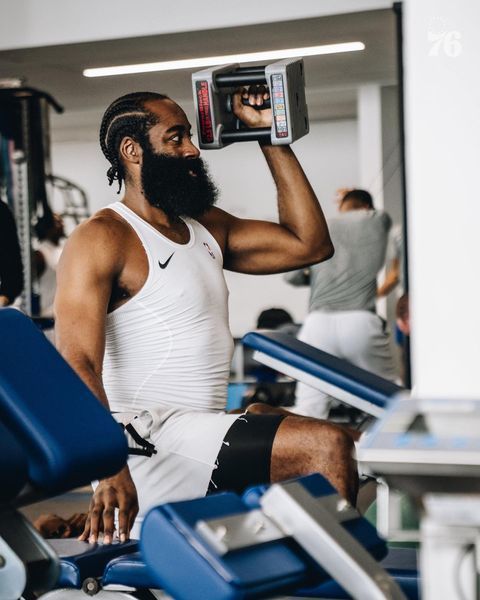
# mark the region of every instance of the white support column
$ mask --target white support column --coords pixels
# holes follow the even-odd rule
[[[381,86],[372,84],[359,87],[357,100],[358,104],[358,145],[359,167],[359,186],[369,191],[373,195],[376,208],[383,208],[384,204],[383,195],[383,167],[382,144],[382,119]]]
[[[382,124],[382,109],[381,86],[373,84],[358,87],[357,104],[358,128],[359,187],[368,191],[372,194],[376,209],[384,209],[383,182]],[[376,311],[383,318],[387,318],[387,304],[386,297],[376,300]],[[379,284],[384,280],[384,270],[383,269],[378,278]]]
[[[405,4],[404,42],[406,106],[406,148],[412,329],[412,366],[416,393],[421,397],[465,398],[480,397],[480,169],[480,38],[477,31],[480,18],[480,2],[473,0],[407,0]]]

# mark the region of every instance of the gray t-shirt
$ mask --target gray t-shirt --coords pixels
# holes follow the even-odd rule
[[[339,215],[328,222],[330,234],[335,250],[333,258],[304,270],[296,271],[286,274],[285,280],[294,285],[311,285],[311,290],[309,311],[318,311],[375,310],[375,302],[377,285],[376,276],[384,264],[389,230],[391,226],[391,219],[385,212],[374,210],[354,210]]]

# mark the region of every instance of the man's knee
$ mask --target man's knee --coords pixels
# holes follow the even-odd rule
[[[342,428],[329,422],[296,416],[289,416],[283,422],[276,436],[273,449],[273,458],[279,458],[278,462],[290,464],[292,471],[299,469],[304,471],[309,469],[314,470],[319,463],[327,464],[331,467],[353,460],[354,454],[354,443],[350,434]]]
[[[351,434],[343,428],[332,423],[324,422],[325,427],[322,435],[325,441],[335,453],[344,456],[348,455],[353,457],[355,448],[353,438]]]
[[[251,403],[247,408],[247,412],[253,414],[282,414],[287,412],[285,411],[261,402]]]

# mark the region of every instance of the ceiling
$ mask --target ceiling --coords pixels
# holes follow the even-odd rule
[[[361,52],[309,57],[305,61],[309,112],[311,120],[349,118],[356,116],[356,90],[359,85],[369,83],[393,84],[396,80],[395,16],[391,10],[371,11],[268,24],[202,31],[15,50],[0,52],[0,77],[26,77],[28,85],[50,92],[65,109],[65,114],[51,118],[54,139],[88,138],[96,134],[99,120],[104,109],[115,97],[136,90],[152,90],[164,92],[191,111],[191,70],[185,70],[90,79],[82,75],[83,68],[227,54],[293,47],[297,47],[359,40],[365,43],[366,49]]]

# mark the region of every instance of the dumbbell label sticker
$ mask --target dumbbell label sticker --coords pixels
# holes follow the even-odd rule
[[[214,141],[212,117],[209,92],[208,81],[204,80],[196,81],[196,90],[198,110],[200,135],[203,144],[211,143]]]
[[[283,78],[282,74],[276,74],[271,76],[271,90],[273,99],[272,106],[276,135],[277,138],[284,138],[289,136],[287,119],[286,115],[285,96]]]

